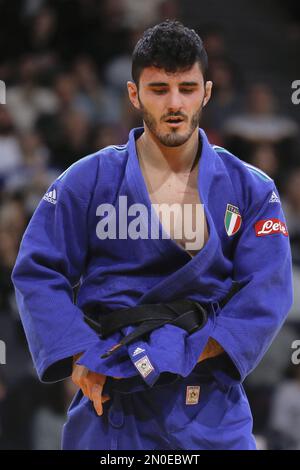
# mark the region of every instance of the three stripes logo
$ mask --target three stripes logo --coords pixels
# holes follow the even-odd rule
[[[134,357],[143,352],[145,352],[145,349],[138,347],[134,350],[134,351],[132,355]]]
[[[50,191],[44,195],[43,200],[44,200],[52,204],[56,204],[57,202],[57,196],[56,189],[52,189],[54,190]]]
[[[279,198],[275,192],[276,191],[273,191],[269,201],[269,203],[280,203],[280,199]]]

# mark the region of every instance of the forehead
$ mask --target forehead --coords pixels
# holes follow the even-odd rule
[[[189,70],[172,72],[167,72],[163,69],[152,66],[150,67],[145,67],[142,71],[140,77],[140,83],[144,85],[151,83],[163,83],[174,84],[184,82],[196,82],[203,83],[203,74],[201,70],[200,66],[197,61]]]

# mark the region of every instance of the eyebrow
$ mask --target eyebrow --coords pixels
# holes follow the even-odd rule
[[[150,87],[165,87],[169,85],[168,83],[164,82],[151,82],[147,84]],[[190,87],[194,86],[198,86],[198,82],[190,81],[179,82],[179,86],[190,86]]]

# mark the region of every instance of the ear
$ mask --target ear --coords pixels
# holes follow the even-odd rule
[[[211,82],[213,81],[207,81],[205,84],[205,93],[203,103],[203,108],[209,101],[211,96],[213,83]]]
[[[127,83],[127,87],[129,98],[131,102],[136,109],[140,109],[140,106],[138,96],[138,92],[137,85],[134,83],[136,82],[128,81]]]

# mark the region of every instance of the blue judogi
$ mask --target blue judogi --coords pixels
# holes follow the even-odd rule
[[[24,235],[13,274],[17,300],[32,356],[40,379],[45,382],[58,381],[71,374],[72,355],[85,351],[78,362],[93,371],[126,380],[108,379],[106,389],[112,399],[105,404],[103,417],[97,416],[92,403],[78,392],[69,410],[63,437],[63,449],[253,449],[255,445],[252,435],[252,417],[242,385],[243,380],[257,365],[284,321],[292,302],[291,259],[289,241],[280,201],[273,181],[261,171],[246,164],[222,148],[210,145],[204,132],[199,130],[202,143],[198,178],[200,199],[204,205],[209,231],[208,243],[193,258],[172,239],[144,239],[150,220],[140,219],[140,237],[132,239],[122,232],[124,217],[120,202],[126,195],[128,207],[139,203],[150,210],[151,204],[138,162],[134,140],[143,132],[143,128],[131,130],[127,145],[108,147],[75,163],[54,182],[39,205]],[[183,298],[195,300],[209,307],[209,318],[204,328],[189,336],[185,330],[168,324],[152,332],[148,340],[138,340],[105,359],[99,357],[122,338],[122,332],[103,340],[83,321],[82,309],[93,308],[106,312],[139,304],[166,302]],[[103,204],[107,204],[107,213],[114,208],[109,217],[118,223],[115,239],[99,237],[99,224],[103,218]],[[195,365],[210,336],[223,346],[226,354]],[[241,288],[222,309],[217,303],[229,293],[234,281]],[[188,404],[187,398],[189,387],[200,387],[200,397],[196,404]],[[73,301],[74,287],[80,284],[75,305]],[[128,215],[128,224],[136,218]]]

